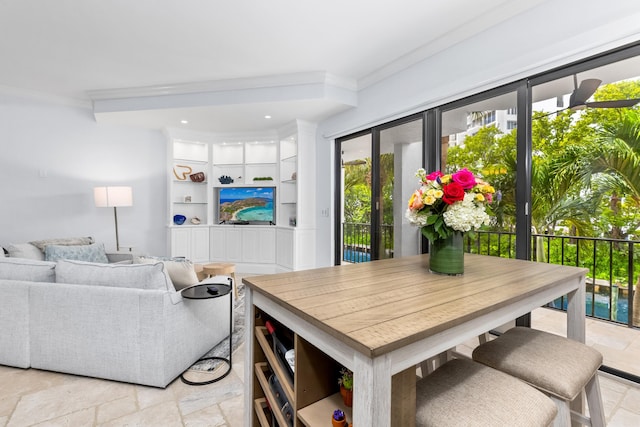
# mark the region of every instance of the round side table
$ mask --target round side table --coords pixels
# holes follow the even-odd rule
[[[211,299],[229,295],[233,287],[233,279],[229,278],[229,284],[208,283],[204,284],[200,284],[185,288],[181,292],[183,298],[190,299]],[[233,319],[233,299],[230,294],[229,298],[229,358],[214,356],[201,358],[195,363],[206,360],[219,360],[228,364],[227,369],[222,375],[211,380],[199,382],[195,382],[188,380],[184,377],[184,372],[180,376],[181,380],[186,384],[191,385],[207,385],[218,381],[226,377],[230,372],[232,368],[232,360],[233,346],[232,341]]]
[[[234,295],[237,300],[238,294],[237,286],[235,282],[235,264],[231,263],[209,263],[202,266],[203,270],[201,271],[206,275],[210,276],[223,275],[229,276],[233,279],[234,291]]]

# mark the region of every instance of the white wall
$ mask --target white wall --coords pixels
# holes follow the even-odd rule
[[[320,123],[318,128],[316,206],[333,206],[332,186],[327,186],[328,165],[333,165],[334,139],[378,124],[533,75],[599,53],[640,40],[640,8],[637,0],[555,0],[546,2],[518,16],[424,60],[360,91],[358,95],[358,106]],[[317,253],[317,267],[331,265],[333,260],[333,220],[318,217]]]
[[[92,236],[109,249],[115,249],[115,233],[113,208],[95,208],[93,197],[93,187],[103,185],[128,185],[133,187],[134,207],[118,208],[119,235],[121,245],[133,245],[142,253],[165,255],[167,235],[166,228],[166,140],[162,132],[96,124],[90,109],[67,106],[11,94],[0,94],[0,245],[46,238],[77,236]]]

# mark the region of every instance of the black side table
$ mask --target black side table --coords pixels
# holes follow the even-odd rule
[[[233,288],[233,279],[229,277],[229,284],[207,283],[193,286],[185,288],[181,291],[183,298],[192,299],[208,299],[221,297],[230,294]],[[229,295],[229,305],[230,309],[229,320],[229,358],[215,356],[200,358],[196,363],[206,360],[219,360],[225,362],[228,366],[226,371],[220,376],[211,380],[200,382],[194,382],[184,378],[184,373],[180,375],[181,380],[186,384],[191,385],[207,385],[218,381],[226,377],[230,372],[232,368],[232,358],[233,348],[232,341],[233,319],[233,300],[232,295]]]

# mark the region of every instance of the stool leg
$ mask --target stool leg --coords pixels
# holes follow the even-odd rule
[[[547,395],[554,403],[558,410],[556,417],[553,422],[553,427],[571,427],[571,412],[569,402],[551,395]]]
[[[585,389],[592,427],[604,427],[606,423],[599,382],[598,376],[597,372],[590,381],[586,384]]]

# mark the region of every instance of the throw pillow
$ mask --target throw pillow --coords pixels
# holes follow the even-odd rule
[[[42,282],[55,282],[55,270],[56,264],[52,262],[41,261],[29,259],[19,258],[4,257],[0,259],[0,279],[16,280]]]
[[[0,257],[6,257],[6,250],[2,247],[0,247]]]
[[[91,263],[73,260],[58,260],[56,268],[56,283],[119,287],[145,289],[152,290],[175,291],[162,263],[152,264],[136,264],[122,265]]]
[[[74,246],[54,245],[47,245],[45,248],[45,260],[50,261],[57,261],[62,259],[83,261],[101,263],[108,263],[108,259],[104,247],[103,243],[95,244]]]
[[[44,260],[44,253],[35,246],[29,243],[19,243],[17,244],[10,244],[7,248],[9,253],[9,257],[30,259],[37,260]]]
[[[92,237],[74,237],[70,238],[54,238],[35,241],[28,242],[35,246],[43,252],[44,252],[47,245],[61,245],[68,246],[89,245],[95,242]]]
[[[159,262],[163,263],[176,290],[180,290],[184,288],[198,283],[199,281],[192,262],[183,259],[181,260],[161,260],[151,257],[139,257],[137,261],[142,264],[154,264]]]

